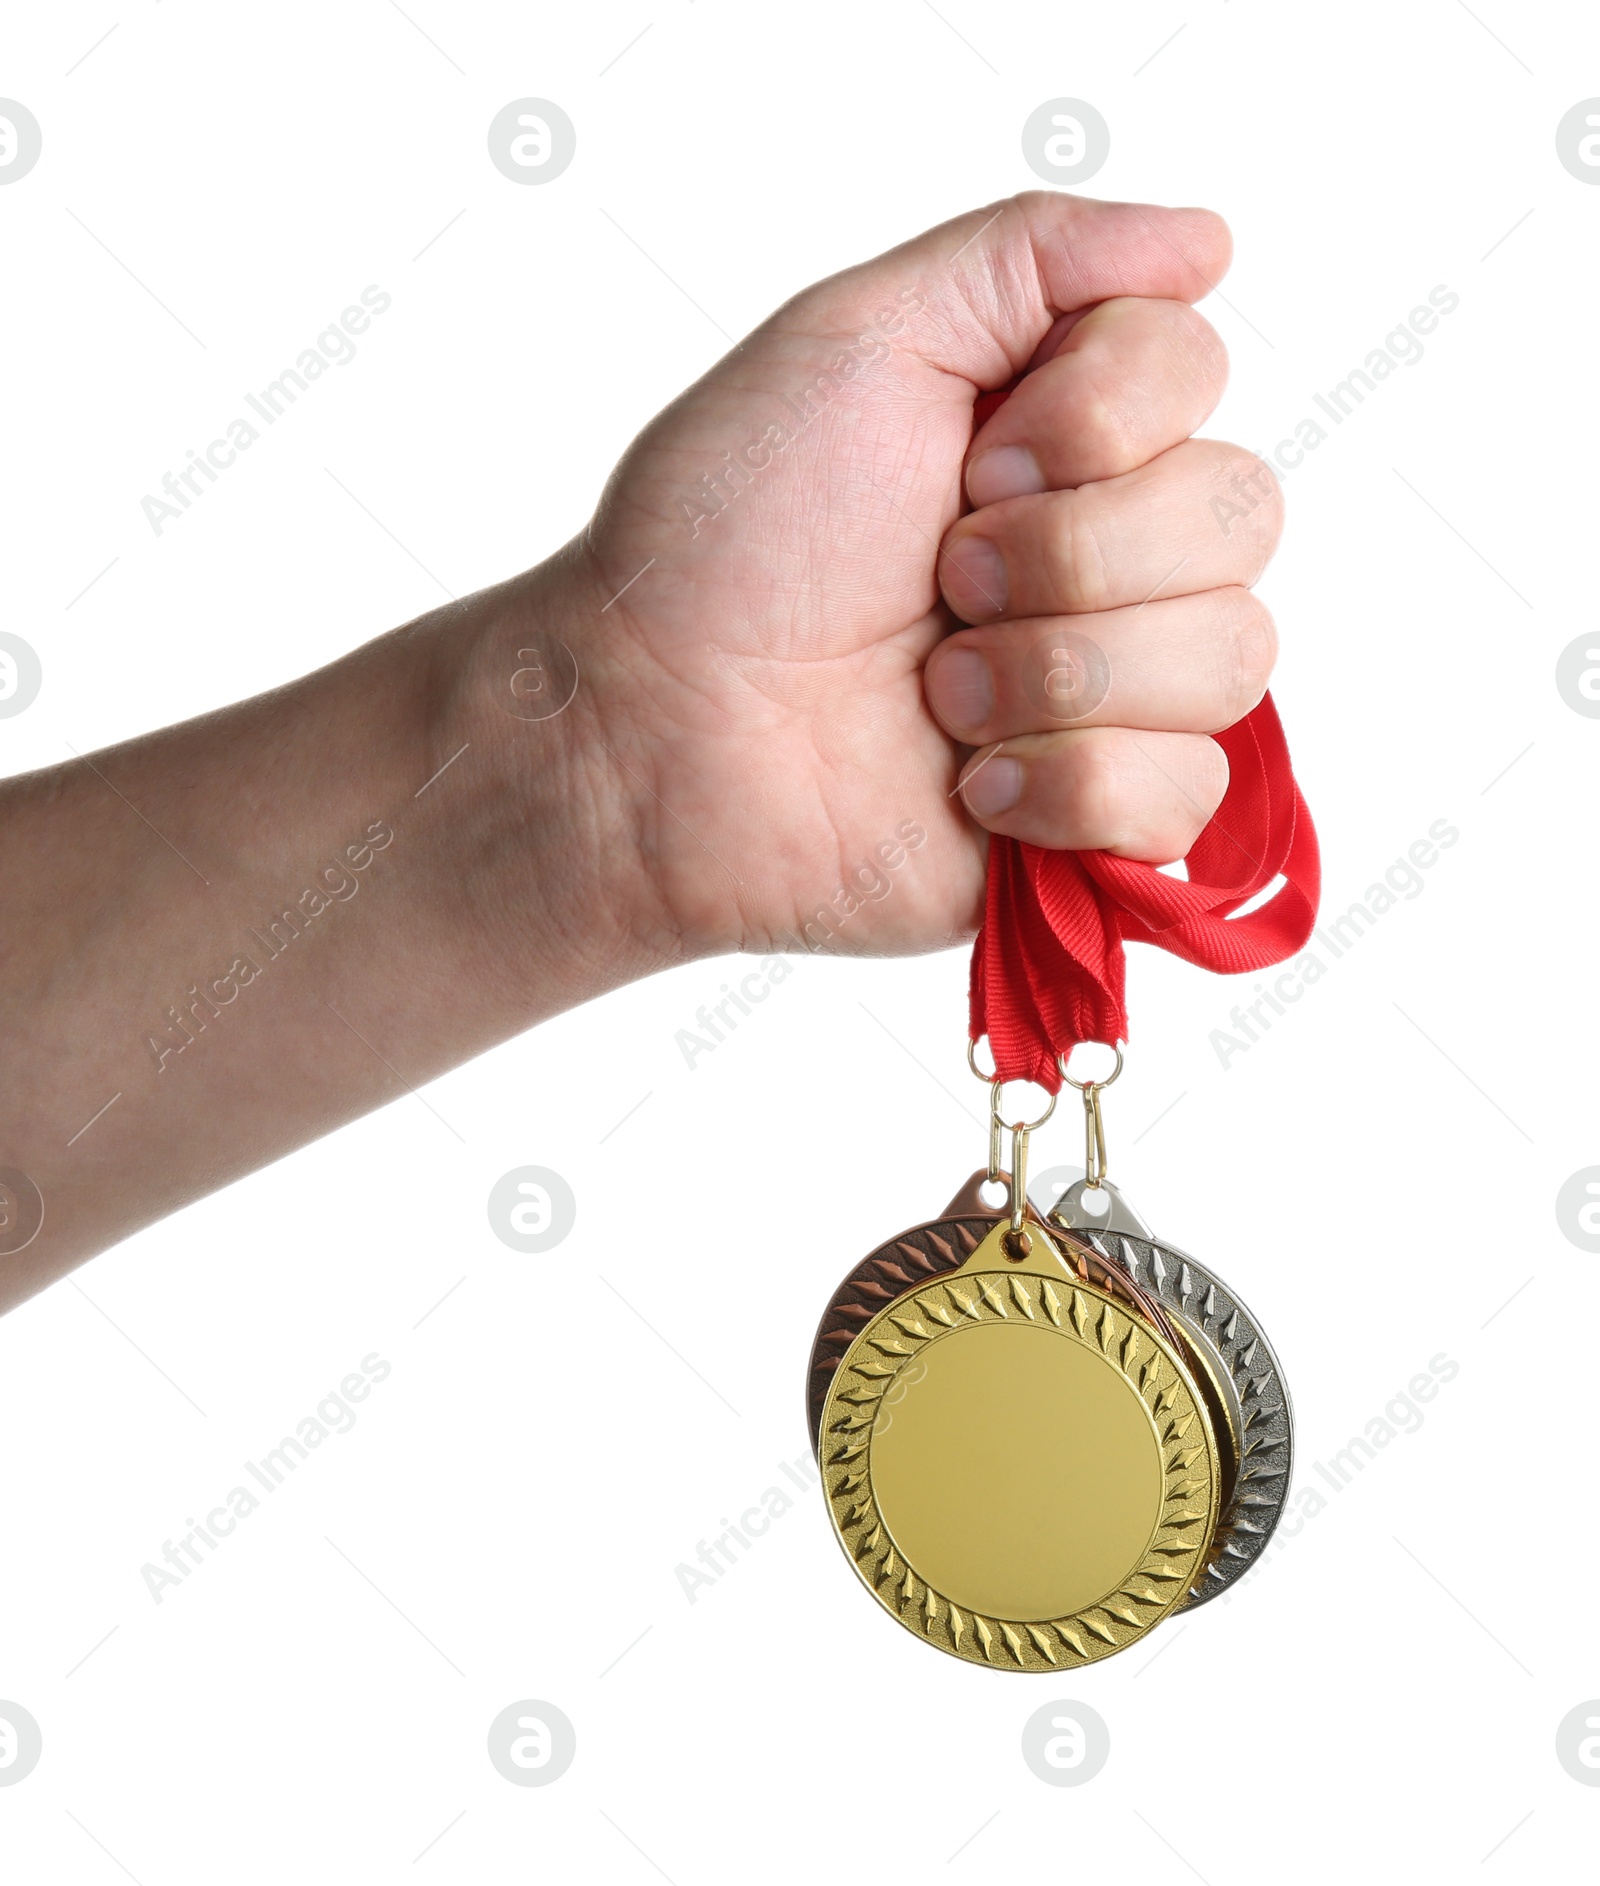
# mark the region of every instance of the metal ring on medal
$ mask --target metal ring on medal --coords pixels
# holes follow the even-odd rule
[[[1236,1402],[1240,1457],[1234,1489],[1220,1520],[1210,1558],[1180,1608],[1185,1610],[1212,1598],[1238,1580],[1267,1548],[1290,1491],[1293,1449],[1291,1402],[1278,1360],[1256,1320],[1232,1291],[1195,1258],[1151,1238],[1085,1229],[1070,1232],[1124,1270],[1184,1324],[1220,1364],[1219,1372]]]
[[[1221,1503],[1221,1461],[1210,1415],[1179,1351],[1150,1321],[1076,1274],[1041,1226],[1030,1225],[1033,1249],[1017,1262],[1009,1257],[1002,1218],[958,1266],[894,1294],[855,1334],[831,1375],[821,1412],[819,1462],[834,1528],[861,1581],[898,1623],[949,1655],[1008,1671],[1059,1671],[1101,1659],[1139,1640],[1182,1602],[1206,1562]]]

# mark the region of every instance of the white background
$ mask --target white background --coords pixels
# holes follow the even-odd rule
[[[1210,431],[1267,449],[1441,283],[1461,297],[1426,345],[1288,478],[1289,531],[1264,587],[1285,641],[1276,691],[1323,841],[1329,913],[1340,913],[1440,818],[1461,839],[1265,1038],[1223,1068],[1208,1037],[1250,989],[1135,951],[1129,1070],[1109,1101],[1113,1169],[1156,1228],[1217,1267],[1265,1319],[1297,1397],[1301,1484],[1441,1351],[1460,1375],[1230,1599],[1071,1679],[1011,1680],[928,1653],[876,1611],[840,1560],[819,1499],[803,1500],[692,1607],[674,1570],[806,1451],[800,1391],[816,1314],[862,1252],[941,1206],[982,1155],[982,1090],[964,1070],[964,954],[898,964],[809,961],[692,1071],[673,1040],[730,971],[701,963],[564,1017],[133,1239],[0,1323],[0,1691],[42,1722],[44,1761],[0,1800],[0,1863],[16,1881],[813,1879],[822,1869],[967,1877],[1535,1878],[1592,1854],[1597,1795],[1557,1765],[1556,1723],[1600,1688],[1593,1610],[1596,1264],[1557,1229],[1557,1187],[1596,1161],[1592,945],[1599,724],[1568,710],[1553,684],[1557,653],[1595,622],[1592,345],[1599,197],[1557,163],[1556,122],[1600,86],[1600,20],[1554,5],[1009,4],[597,5],[561,10],[426,0],[239,8],[110,0],[18,10],[7,25],[0,84],[44,125],[39,167],[0,197],[5,388],[0,623],[40,651],[44,691],[0,732],[5,770],[35,768],[279,683],[412,615],[536,561],[579,527],[616,453],[669,396],[795,288],[947,217],[1033,184],[1018,132],[1046,98],[1091,100],[1113,133],[1093,194],[1214,206],[1235,229],[1237,264],[1207,311],[1231,348],[1234,383]],[[160,1607],[139,1570],[373,1350],[393,1364],[351,1432],[333,1438]],[[373,282],[394,302],[337,370],[158,539],[138,504]],[[489,1231],[489,1187],[523,1163],[555,1167],[577,1192],[578,1229],[551,1255],[514,1256]],[[490,1718],[526,1696],[556,1702],[577,1725],[577,1761],[553,1787],[511,1788],[485,1758]],[[555,99],[577,124],[577,160],[548,187],[515,187],[486,158],[488,120],[523,95]],[[1022,1763],[1021,1724],[1055,1698],[1089,1702],[1110,1725],[1111,1760],[1091,1785],[1049,1789]],[[1077,1122],[1064,1106],[1036,1158],[1077,1158]]]

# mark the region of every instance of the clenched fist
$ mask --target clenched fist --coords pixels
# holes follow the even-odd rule
[[[986,829],[1049,847],[1100,848],[1159,863],[1181,856],[1222,798],[1227,764],[1209,734],[1241,718],[1265,691],[1276,643],[1271,618],[1251,592],[1280,530],[1279,491],[1261,463],[1238,448],[1192,438],[1226,383],[1224,348],[1192,306],[1226,270],[1230,240],[1215,215],[1031,193],[961,218],[794,297],[648,426],[615,470],[589,529],[535,577],[534,615],[561,623],[586,679],[586,793],[615,823],[607,864],[632,857],[638,909],[666,955],[791,944],[831,895],[907,823],[928,834],[927,848],[890,897],[837,926],[829,947],[876,952],[929,950],[971,934],[979,919]],[[974,403],[1021,375],[1014,393],[974,432]]]

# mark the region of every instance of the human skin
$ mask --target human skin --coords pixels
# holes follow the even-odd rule
[[[1261,698],[1275,651],[1273,623],[1251,592],[1281,527],[1277,488],[1240,448],[1192,439],[1226,381],[1223,346],[1192,306],[1225,272],[1230,238],[1214,214],[1032,193],[971,213],[797,295],[650,423],[617,466],[585,531],[529,572],[417,620],[272,693],[0,785],[0,1167],[22,1171],[44,1199],[43,1228],[18,1252],[0,1186],[0,1309],[15,1305],[100,1249],[560,1011],[679,961],[790,946],[849,869],[912,820],[927,833],[918,868],[840,927],[828,948],[886,956],[967,941],[980,921],[987,833],[1162,862],[1181,857],[1222,798],[1227,764],[1212,738]],[[1052,633],[1069,626],[1105,651],[1111,687],[1095,710],[1068,724],[1039,692]],[[338,860],[320,912],[274,958],[244,943]],[[974,436],[974,399],[1027,375]],[[729,475],[727,457],[766,437],[766,461]],[[521,693],[569,705],[537,719],[510,710]],[[394,836],[356,866],[375,822]],[[259,975],[227,975],[245,949]]]

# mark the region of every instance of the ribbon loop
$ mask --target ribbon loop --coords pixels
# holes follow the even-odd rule
[[[988,1036],[998,1078],[1033,1081],[1055,1094],[1061,1084],[1060,1061],[1081,1041],[1118,1045],[1127,1039],[1124,941],[1144,941],[1218,973],[1237,974],[1272,965],[1302,949],[1314,928],[1320,891],[1320,858],[1309,810],[1294,778],[1282,726],[1269,694],[1243,720],[1216,737],[1229,760],[1229,786],[1219,807],[1186,856],[1187,880],[1104,852],[1051,851],[999,836],[990,840],[985,921],[974,946],[970,985],[970,1037]],[[1257,907],[1240,916],[1240,909],[1281,877],[1283,882]]]

